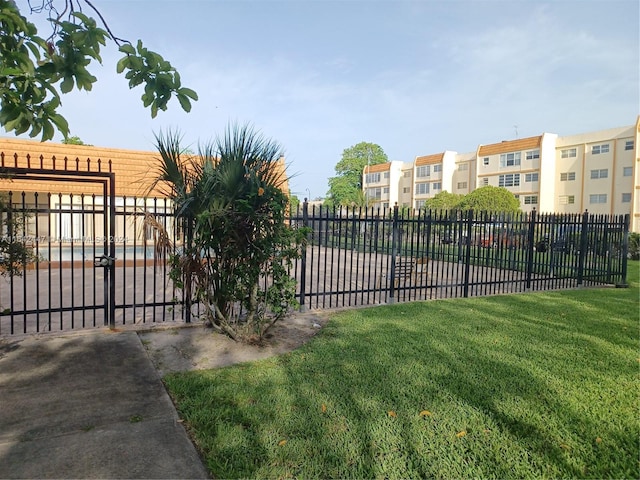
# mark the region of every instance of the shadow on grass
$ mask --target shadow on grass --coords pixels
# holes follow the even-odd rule
[[[340,313],[310,344],[293,353],[251,365],[171,377],[167,381],[215,477],[348,477],[352,478],[479,477],[517,478],[532,477],[639,477],[638,461],[637,386],[637,291],[585,291],[511,296],[399,305]]]

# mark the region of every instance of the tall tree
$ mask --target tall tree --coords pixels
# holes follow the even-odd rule
[[[39,36],[36,26],[24,17],[14,0],[0,0],[0,126],[18,135],[28,131],[31,138],[40,135],[43,141],[51,139],[57,129],[66,138],[69,132],[68,122],[58,111],[61,101],[61,94],[69,93],[74,89],[90,91],[97,78],[86,69],[94,62],[102,63],[100,49],[109,41],[113,41],[124,55],[116,65],[117,73],[123,73],[131,88],[144,84],[144,92],[141,97],[144,107],[149,107],[153,118],[161,110],[166,110],[168,101],[175,95],[184,111],[191,111],[191,100],[198,100],[196,92],[182,86],[179,73],[160,55],[145,48],[139,39],[135,45],[114,35],[101,14],[90,0],[44,0],[40,2],[27,2],[31,13],[46,13],[53,28],[47,39]],[[83,12],[83,7],[98,18],[99,22]]]
[[[520,210],[520,205],[519,200],[515,197],[513,193],[502,187],[489,186],[485,186],[475,190],[464,196],[459,206],[460,209],[467,210],[494,212],[514,213]]]
[[[335,168],[336,176],[329,179],[329,189],[327,201],[326,203],[330,205],[359,205],[362,201],[362,176],[364,167],[368,165],[374,165],[384,163],[388,161],[387,155],[379,145],[366,142],[361,142],[344,150],[341,159],[337,164]]]

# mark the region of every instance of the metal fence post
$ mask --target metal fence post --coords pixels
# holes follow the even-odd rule
[[[529,219],[527,251],[526,283],[526,290],[530,290],[531,286],[533,267],[534,252],[535,230],[536,219],[537,213],[535,208],[533,208],[530,214]]]
[[[629,286],[627,282],[628,256],[628,242],[629,238],[630,216],[629,214],[625,214],[623,221],[624,229],[623,234],[622,257],[622,278],[620,283],[616,284],[616,287],[621,288],[628,288]]]
[[[307,260],[306,243],[308,242],[303,242],[301,249],[301,267],[300,290],[300,312],[305,312],[306,310],[305,302],[306,286],[306,264]],[[307,228],[309,223],[308,218],[308,199],[304,197],[304,201],[302,206],[303,212],[303,227]]]
[[[396,202],[393,209],[392,235],[391,258],[391,273],[390,278],[391,282],[390,289],[389,299],[388,303],[395,303],[395,288],[396,266],[396,257],[398,253],[398,246],[399,232],[398,217],[399,209]]]
[[[469,294],[470,270],[471,258],[471,241],[473,218],[473,210],[469,210],[468,213],[466,235],[467,239],[464,241],[466,250],[465,253],[465,262],[464,281],[463,294],[465,298],[468,298]],[[460,241],[457,249],[460,249]],[[462,214],[461,217],[462,220]]]
[[[583,284],[584,268],[585,263],[588,244],[588,209],[583,214],[581,230],[580,245],[580,249],[578,269],[577,280],[577,285],[580,286]]]

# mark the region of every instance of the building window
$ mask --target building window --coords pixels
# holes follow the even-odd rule
[[[464,163],[465,164],[459,164],[458,169],[460,171],[467,171],[468,169],[468,164]]]
[[[427,183],[417,183],[416,185],[416,189],[415,194],[417,195],[421,195],[428,194],[429,192],[429,184]]]
[[[571,149],[567,149],[561,150],[561,158],[573,158],[577,156],[577,149],[575,148],[569,148]]]
[[[634,146],[634,142],[633,140],[629,140],[625,142],[625,150],[633,150]]]
[[[489,184],[489,179],[488,177],[484,177],[481,182],[482,184],[482,186],[488,186]]]
[[[575,196],[573,195],[563,195],[559,197],[559,201],[560,205],[574,204],[575,202]]]
[[[530,151],[528,151],[526,153],[526,159],[528,160],[539,159],[540,157],[540,150],[538,149]]]
[[[566,172],[560,174],[560,181],[575,181],[576,176],[575,172]]]
[[[383,193],[388,195],[389,193],[389,187],[384,187],[383,189]]]
[[[520,174],[505,174],[499,176],[499,187],[511,187],[520,185]]]
[[[410,187],[403,187],[403,193],[405,194],[410,193]]]
[[[381,178],[381,177],[380,173],[370,173],[366,175],[366,183],[370,184],[371,183],[376,183],[380,182]]]
[[[457,185],[457,189],[461,190],[462,189],[467,189],[467,182],[458,182]]]
[[[600,145],[593,145],[592,148],[592,154],[596,154],[607,153],[609,152],[609,144],[604,144]]]
[[[384,172],[383,177],[383,178],[388,179],[389,179],[390,175],[390,173],[388,172]]]
[[[524,196],[524,204],[527,205],[537,205],[538,203],[538,196],[536,195],[531,195],[527,196]]]
[[[633,172],[633,167],[624,167],[623,170],[623,176],[627,177],[628,176],[632,176]]]
[[[630,203],[631,201],[631,193],[622,193],[622,203]]]
[[[417,209],[418,209],[422,208],[425,204],[426,200],[416,200],[415,207]]]
[[[536,173],[531,173],[525,174],[525,182],[538,182],[539,180],[539,175],[536,171]]]
[[[389,204],[390,203],[386,202],[382,205],[384,209],[389,208]]]
[[[488,166],[489,164],[489,157],[484,157],[483,160],[483,164],[484,166]]]
[[[591,194],[589,197],[589,203],[592,204],[606,204],[607,202],[607,194]]]
[[[608,178],[608,169],[594,169],[596,170],[591,170],[590,174],[590,178],[593,179],[601,179]]]
[[[430,167],[431,166],[428,165],[424,166],[420,166],[416,168],[416,177],[429,177],[430,175]]]
[[[382,196],[382,190],[379,186],[378,188],[371,188],[367,189],[367,197],[370,199],[380,200]]]
[[[441,190],[441,182],[436,182],[432,184],[432,190]]]
[[[436,165],[433,165],[433,172],[436,173],[443,171],[442,170],[442,165],[438,164],[434,164]]]
[[[516,152],[514,153],[500,154],[500,167],[517,166],[521,164],[521,152]]]
[[[411,177],[411,171],[405,171],[403,174],[404,177],[406,178]]]

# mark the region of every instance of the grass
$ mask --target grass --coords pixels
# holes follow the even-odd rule
[[[638,262],[630,262],[629,289],[608,288],[435,301],[354,310],[337,314],[313,341],[293,353],[263,361],[214,370],[166,376],[165,382],[212,475],[219,478],[272,478],[295,477],[328,478],[466,478],[471,477],[494,478],[640,478],[639,374],[640,370]]]

